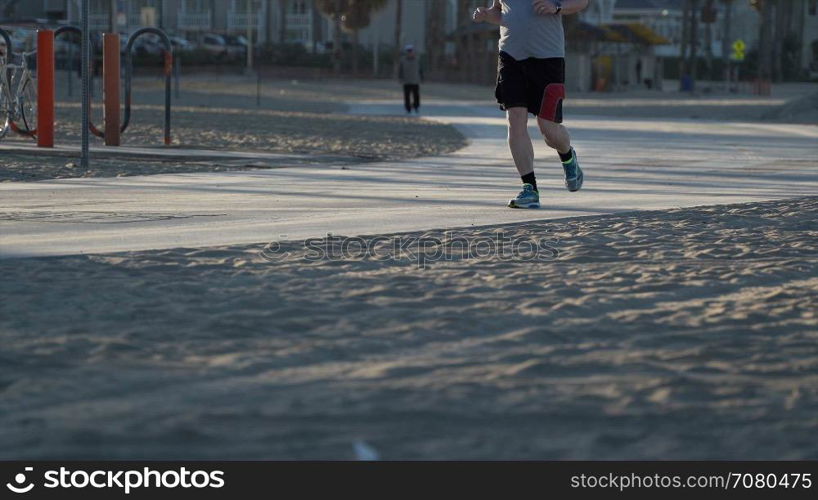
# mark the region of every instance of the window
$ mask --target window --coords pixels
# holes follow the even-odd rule
[[[307,13],[307,6],[305,0],[290,0],[290,13],[296,15],[302,15]]]
[[[184,11],[189,12],[196,13],[201,12],[205,12],[209,11],[210,6],[208,0],[184,0],[183,5]]]

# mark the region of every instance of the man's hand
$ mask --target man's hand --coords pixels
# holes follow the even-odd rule
[[[534,12],[539,15],[554,15],[557,11],[557,6],[550,0],[533,0],[533,4]]]
[[[478,7],[473,14],[473,21],[477,23],[482,23],[487,21],[489,17],[490,13],[490,8],[484,7]]]
[[[502,8],[500,0],[493,0],[491,7],[477,7],[472,16],[474,22],[480,23],[485,22],[498,25],[502,24]]]

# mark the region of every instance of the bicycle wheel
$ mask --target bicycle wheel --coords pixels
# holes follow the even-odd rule
[[[0,85],[0,139],[4,138],[8,134],[10,126],[10,107],[7,99],[6,98],[4,89]]]
[[[37,127],[37,105],[36,84],[33,79],[29,78],[24,84],[19,99],[19,109],[23,123],[25,127],[26,131],[36,131]]]

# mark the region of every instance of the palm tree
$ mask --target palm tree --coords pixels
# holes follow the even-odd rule
[[[470,37],[465,30],[470,24],[469,15],[471,11],[471,0],[457,0],[457,31],[461,32],[456,40],[456,55],[458,70],[464,80],[469,80],[466,72],[472,67],[471,60],[472,52],[470,49]]]
[[[682,89],[684,77],[689,74],[688,60],[688,50],[690,42],[690,20],[692,4],[690,0],[684,0],[682,12],[682,33],[679,62],[680,84],[680,90]]]
[[[316,5],[321,13],[332,19],[334,23],[333,32],[333,67],[335,74],[340,73],[342,54],[341,25],[341,18],[345,11],[347,0],[317,0]]]
[[[724,77],[725,81],[729,81],[729,69],[730,53],[732,49],[732,22],[733,0],[720,0],[724,5],[723,35],[722,40],[722,60],[724,71]]]
[[[403,0],[396,0],[396,19],[394,39],[394,52],[395,52],[393,60],[398,61],[400,57],[401,51],[402,28],[403,10]],[[397,79],[400,65],[396,62],[393,68],[393,76]]]
[[[694,82],[697,78],[698,70],[698,59],[699,37],[699,4],[700,0],[692,0],[691,10],[692,10],[690,33],[691,53],[691,76]]]
[[[715,0],[706,0],[702,13],[702,20],[705,24],[705,40],[704,44],[707,73],[706,77],[709,81],[713,79],[713,63],[714,55],[712,47],[713,45],[713,25],[715,24],[717,17],[717,13],[715,5]]]
[[[759,79],[766,81],[770,80],[772,72],[772,52],[773,45],[772,40],[773,32],[772,28],[773,8],[773,2],[769,0],[761,2],[753,2],[754,6],[759,10],[761,18],[760,21],[759,47],[759,54],[758,75]]]
[[[446,0],[427,0],[429,3],[426,22],[427,30],[427,41],[426,52],[429,69],[434,71],[441,67],[444,53],[445,39],[445,26]]]
[[[336,73],[340,72],[342,43],[341,36],[342,31],[352,34],[356,52],[357,48],[359,31],[369,25],[371,21],[371,13],[384,7],[387,0],[317,0],[316,5],[319,11],[326,16],[334,19],[334,33],[333,37],[334,55],[334,69]],[[353,60],[353,71],[357,71],[357,55]]]

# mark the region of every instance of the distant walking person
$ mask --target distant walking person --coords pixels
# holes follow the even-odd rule
[[[535,115],[546,144],[557,151],[562,162],[566,187],[573,192],[582,188],[584,178],[568,132],[562,124],[562,102],[565,96],[565,37],[561,15],[578,13],[587,7],[589,0],[493,0],[491,7],[478,7],[473,14],[473,21],[500,25],[498,76],[495,96],[502,109],[507,112],[509,148],[523,184],[523,190],[507,205],[512,208],[540,208],[539,193],[534,172],[534,149],[528,133],[528,113]]]
[[[413,110],[419,114],[420,102],[420,84],[423,79],[423,73],[419,58],[416,54],[413,45],[407,45],[404,50],[404,54],[400,61],[400,66],[399,77],[404,89],[404,100],[406,112],[410,114]]]

